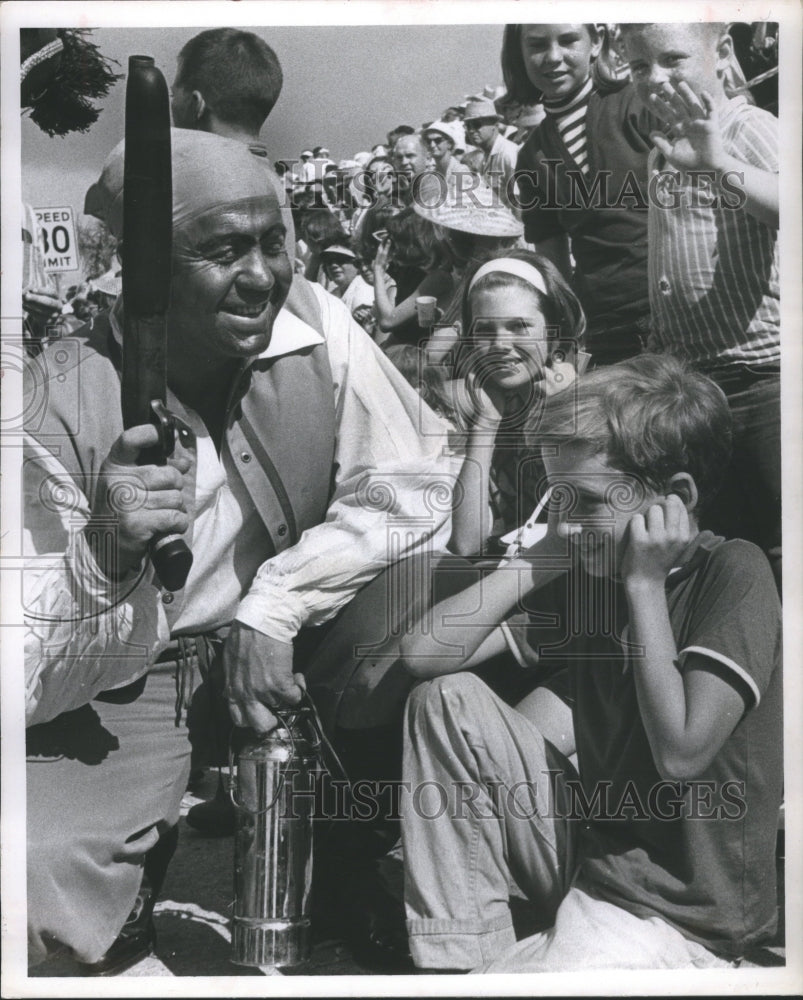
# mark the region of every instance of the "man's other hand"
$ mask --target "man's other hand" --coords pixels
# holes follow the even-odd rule
[[[305,687],[303,674],[293,672],[293,645],[273,638],[234,620],[224,650],[224,668],[226,680],[226,696],[234,726],[252,728],[258,732],[268,732],[277,726],[277,720],[271,709],[291,707],[300,703]]]

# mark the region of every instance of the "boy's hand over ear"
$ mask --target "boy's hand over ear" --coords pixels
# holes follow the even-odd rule
[[[675,88],[671,83],[662,83],[659,94],[652,94],[649,99],[652,110],[662,119],[672,125],[672,133],[669,137],[659,132],[652,133],[650,138],[672,166],[684,170],[723,170],[726,165],[726,156],[717,109],[713,97],[704,90],[699,98],[684,81]]]
[[[622,565],[622,577],[626,585],[641,584],[663,584],[668,573],[691,538],[691,527],[688,512],[681,498],[674,494],[669,494],[651,506],[646,512],[633,515],[629,523],[625,554]]]

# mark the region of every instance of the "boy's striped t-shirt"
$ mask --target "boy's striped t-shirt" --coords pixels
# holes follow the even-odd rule
[[[589,172],[586,126],[586,115],[590,96],[593,91],[593,81],[589,78],[580,90],[570,98],[553,101],[544,99],[543,106],[547,114],[554,119],[558,131],[572,158],[585,177]]]

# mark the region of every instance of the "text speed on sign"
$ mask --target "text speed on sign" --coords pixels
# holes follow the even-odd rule
[[[49,272],[73,271],[79,269],[79,256],[76,237],[73,211],[71,207],[46,207],[34,209],[38,227],[40,243],[43,253],[45,270]]]

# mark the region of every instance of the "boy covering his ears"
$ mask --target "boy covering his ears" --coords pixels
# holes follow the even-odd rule
[[[405,726],[404,776],[418,792],[403,813],[408,928],[413,957],[419,967],[490,971],[561,971],[590,968],[710,967],[733,961],[774,931],[776,923],[775,839],[782,781],[781,611],[769,565],[759,548],[743,540],[726,541],[698,528],[698,512],[711,497],[729,457],[730,423],[727,401],[716,385],[669,356],[644,355],[581,377],[574,390],[552,398],[538,429],[551,493],[551,531],[526,554],[436,605],[430,622],[402,641],[402,654],[411,673],[431,680],[412,691]],[[507,650],[542,683],[511,709],[468,670]],[[517,942],[510,912],[510,895],[524,895],[544,930]],[[566,758],[576,752],[579,777]]]

